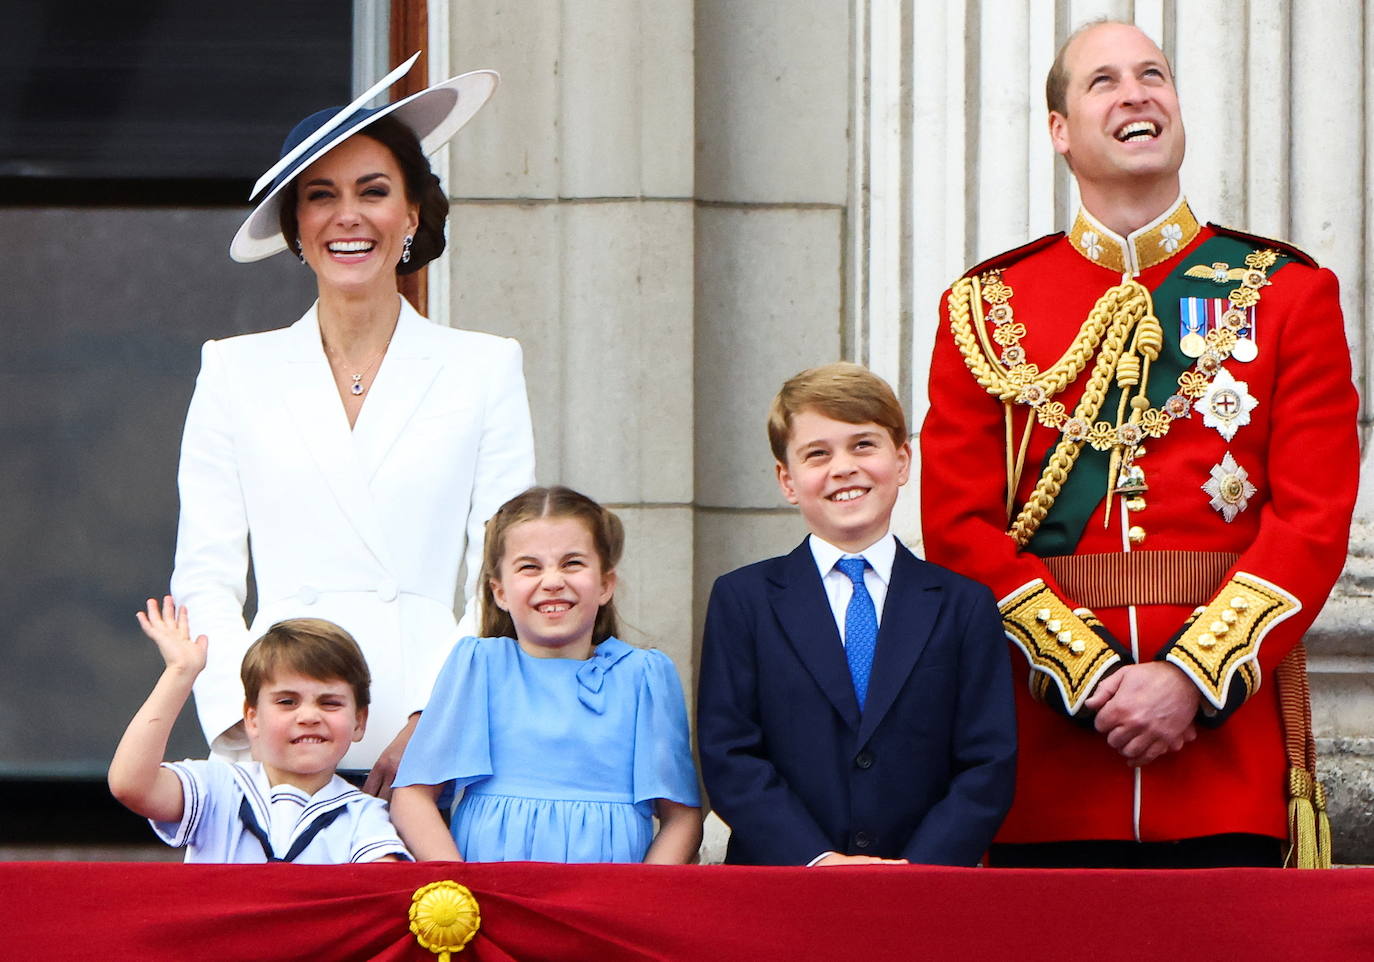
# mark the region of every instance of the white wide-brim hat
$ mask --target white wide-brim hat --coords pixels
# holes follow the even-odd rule
[[[230,248],[230,257],[239,262],[257,261],[287,249],[287,239],[281,234],[277,195],[295,176],[328,151],[383,116],[393,116],[415,132],[426,157],[441,147],[487,102],[499,82],[499,74],[492,70],[477,70],[454,77],[393,103],[368,109],[365,104],[407,73],[419,56],[419,51],[344,108],[326,108],[302,120],[285,139],[279,160],[258,180],[250,194],[250,201],[266,189],[258,204],[234,236]]]

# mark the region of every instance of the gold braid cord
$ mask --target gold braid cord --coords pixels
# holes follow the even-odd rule
[[[1011,302],[1013,292],[996,270],[959,280],[951,287],[948,304],[951,331],[963,360],[980,386],[1007,405],[1028,405],[1040,423],[1062,434],[1031,494],[1007,532],[1021,548],[1031,540],[1056,500],[1085,443],[1100,451],[1111,450],[1106,494],[1114,492],[1118,474],[1130,469],[1138,446],[1147,438],[1163,438],[1174,420],[1188,416],[1193,400],[1202,396],[1237,342],[1237,332],[1248,322],[1245,311],[1260,302],[1260,289],[1268,284],[1267,271],[1278,259],[1273,250],[1248,253],[1240,286],[1228,294],[1229,305],[1218,328],[1207,332],[1204,351],[1193,368],[1179,374],[1177,392],[1155,409],[1147,397],[1149,366],[1163,347],[1163,334],[1148,289],[1127,276],[1098,299],[1067,351],[1045,372],[1029,361],[1020,342],[1026,326],[1015,320]],[[1017,488],[1033,421],[1029,417],[1019,453],[1013,456],[1010,412],[1008,416],[1008,515]],[[1095,354],[1096,360],[1081,399],[1071,415],[1054,397],[1079,377]],[[1114,422],[1097,418],[1113,378],[1123,393]]]
[[[1106,671],[1122,659],[1092,628],[1096,620],[1087,608],[1071,609],[1038,578],[1007,596],[999,604],[1006,636],[1023,651],[1032,668],[1031,690],[1042,702],[1049,687],[1041,676],[1056,684],[1069,715],[1076,714],[1096,683]]]
[[[1077,378],[1094,354],[1106,328],[1108,318],[1100,309],[1113,291],[1104,294],[1066,352],[1048,371],[1040,373],[1036,365],[1027,363],[1018,344],[1007,342],[1012,334],[1018,342],[1025,330],[1012,325],[1002,337],[1000,328],[994,337],[1008,348],[1001,356],[1014,363],[1009,371],[998,361],[995,350],[988,341],[980,301],[987,300],[992,306],[989,319],[1000,325],[1012,323],[1010,301],[1012,292],[994,271],[982,278],[963,277],[952,286],[948,300],[951,328],[965,363],[981,386],[1002,401],[1015,400],[1029,386],[1048,396],[1056,395]],[[980,314],[976,333],[971,317],[971,307]]]
[[[1137,282],[1130,281],[1109,290],[1098,302],[1092,312],[1110,314],[1111,322],[1106,331],[1090,378],[1071,420],[1085,426],[1094,423],[1105,397],[1130,332],[1143,317],[1152,316],[1149,292]],[[1033,491],[1009,529],[1009,533],[1019,547],[1028,543],[1048,513],[1082,450],[1082,438],[1065,431],[1062,435]]]
[[[1066,353],[1044,373],[1025,359],[1019,340],[1025,329],[1011,319],[1009,302],[1012,292],[994,271],[981,278],[963,278],[952,287],[948,301],[951,330],[967,367],[984,390],[1004,401],[1018,401],[1034,406],[1041,421],[1064,432],[1032,495],[1008,531],[1020,547],[1026,544],[1043,521],[1073,466],[1102,405],[1130,334],[1144,317],[1152,317],[1152,303],[1148,290],[1129,278],[1101,295]],[[1095,354],[1096,362],[1080,402],[1070,418],[1060,403],[1049,400],[1078,378]],[[993,337],[1006,348],[998,358],[988,338],[981,314],[982,299],[992,305],[988,319],[999,326]],[[976,332],[971,312],[980,311]],[[1150,345],[1159,339],[1148,337]]]
[[[1189,675],[1210,704],[1219,711],[1226,706],[1230,687],[1239,672],[1248,698],[1257,691],[1261,680],[1257,660],[1261,642],[1273,626],[1301,610],[1301,603],[1291,594],[1260,578],[1238,571],[1215,597],[1193,620],[1168,650],[1166,658]]]

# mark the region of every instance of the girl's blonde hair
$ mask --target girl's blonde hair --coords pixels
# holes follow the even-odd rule
[[[491,583],[500,580],[500,565],[505,552],[507,534],[515,525],[540,518],[573,518],[583,522],[590,533],[604,575],[614,570],[621,559],[624,540],[623,525],[615,514],[579,492],[563,486],[533,487],[505,503],[486,524],[483,564],[480,580],[480,634],[485,637],[515,637],[515,627],[510,613],[497,606]],[[612,598],[599,608],[591,641],[596,645],[619,632],[618,618]]]

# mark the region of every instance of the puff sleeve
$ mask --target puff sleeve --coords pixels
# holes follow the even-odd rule
[[[450,653],[434,685],[433,694],[403,755],[394,783],[395,787],[418,784],[437,785],[451,781],[461,787],[492,775],[488,666],[481,639],[469,636],[459,640]]]
[[[633,788],[635,803],[645,802],[660,798],[694,807],[701,805],[697,776],[692,759],[684,696],[674,664],[663,651],[647,650],[638,693],[635,721]]]

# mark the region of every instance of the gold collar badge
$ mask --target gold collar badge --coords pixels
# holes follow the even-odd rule
[[[1181,196],[1172,208],[1155,221],[1123,238],[1103,225],[1081,207],[1069,233],[1069,239],[1075,249],[1087,259],[1118,274],[1134,274],[1164,262],[1188,245],[1199,233],[1201,226]]]

